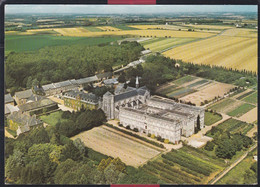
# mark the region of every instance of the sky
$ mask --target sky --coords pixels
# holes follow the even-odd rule
[[[122,14],[126,13],[131,14],[138,14],[143,13],[147,14],[152,13],[160,13],[183,12],[257,12],[257,5],[6,5],[5,10],[5,14],[34,13],[65,13],[88,14],[101,14],[99,13],[108,14]]]

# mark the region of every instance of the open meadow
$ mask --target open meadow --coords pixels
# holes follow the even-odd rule
[[[158,149],[151,145],[146,145],[148,144],[131,136],[105,126],[99,126],[101,127],[96,127],[92,129],[81,133],[71,138],[73,139],[80,138],[84,142],[86,146],[91,148],[103,154],[111,156],[115,158],[118,157],[125,163],[132,166],[137,167],[144,163],[150,159],[161,153]]]

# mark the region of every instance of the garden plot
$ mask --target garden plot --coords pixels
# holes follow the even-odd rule
[[[86,146],[106,155],[114,157],[114,158],[119,157],[122,161],[128,165],[133,165],[131,166],[137,167],[160,153],[157,149],[154,149],[142,143],[135,138],[105,126],[101,126],[92,129],[88,131],[83,132],[73,137],[72,139],[80,138],[84,142]]]
[[[244,103],[242,102],[241,101],[229,98],[225,98],[227,99],[224,99],[218,102],[213,105],[210,106],[209,109],[216,110],[218,112],[225,113],[229,112],[242,105]]]
[[[239,117],[246,113],[252,109],[256,107],[252,105],[247,103],[245,103],[239,106],[233,110],[227,113],[228,115],[232,116]]]
[[[182,100],[188,102],[190,101],[198,106],[203,102],[206,100],[208,101],[213,99],[218,96],[223,97],[225,93],[226,93],[231,89],[235,87],[234,85],[217,82],[213,82],[209,84],[204,86],[201,88],[196,92],[185,96],[180,98]]]
[[[242,100],[249,103],[256,104],[257,102],[257,92],[255,92],[243,98]]]

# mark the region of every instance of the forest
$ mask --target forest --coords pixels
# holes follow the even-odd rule
[[[111,184],[122,183],[127,184],[136,183],[140,184],[157,183],[159,179],[148,174],[141,168],[137,169],[130,166],[126,166],[119,158],[112,158],[97,152],[85,146],[83,142],[79,139],[72,140],[67,136],[72,136],[76,131],[79,132],[101,125],[105,120],[103,111],[98,110],[86,111],[82,110],[74,113],[66,112],[63,113],[62,117],[70,121],[62,123],[58,122],[55,126],[48,126],[45,128],[36,128],[26,133],[22,134],[16,139],[6,138],[5,143],[5,178],[7,182],[17,184]]]
[[[139,58],[142,50],[145,50],[141,45],[136,42],[122,42],[120,46],[116,43],[112,44],[101,44],[97,46],[74,45],[66,46],[46,47],[34,52],[25,52],[17,53],[11,52],[8,56],[5,62],[5,87],[11,91],[11,92],[20,90],[26,87],[28,80],[32,80],[37,79],[41,85],[72,79],[77,79],[91,76],[98,72],[107,71],[111,71],[113,66],[120,65],[125,65]]]

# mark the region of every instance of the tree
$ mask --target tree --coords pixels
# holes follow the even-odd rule
[[[36,78],[32,80],[32,87],[37,86],[39,86],[39,82]]]
[[[215,151],[217,157],[226,159],[226,158],[230,159],[235,155],[236,151],[233,145],[232,140],[228,139],[227,139],[223,141],[217,146],[217,147]]]
[[[31,76],[29,76],[27,80],[26,87],[28,89],[32,88],[32,85],[33,81]]]
[[[126,81],[125,75],[121,74],[118,78],[118,82],[123,83],[127,82]]]
[[[215,144],[213,142],[209,141],[210,142],[207,142],[206,146],[204,148],[205,150],[212,151],[214,150]]]

